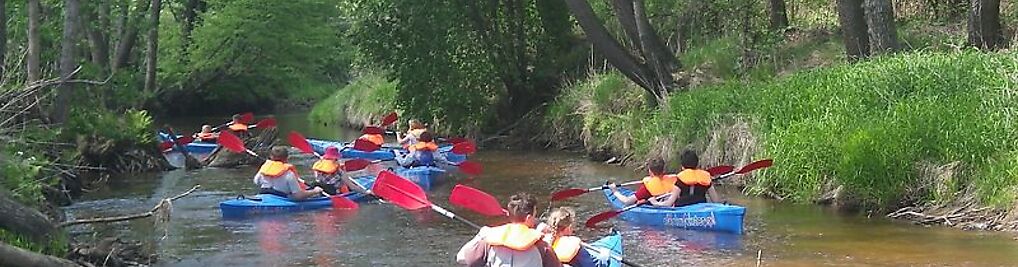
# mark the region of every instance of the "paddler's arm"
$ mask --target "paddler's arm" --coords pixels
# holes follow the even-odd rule
[[[456,256],[456,262],[462,265],[473,267],[483,267],[486,263],[486,254],[490,247],[487,243],[482,240],[484,234],[489,227],[482,227],[482,228],[477,235],[461,247]]]
[[[675,187],[670,193],[660,196],[649,198],[648,200],[652,205],[657,206],[661,206],[668,207],[672,206],[677,199],[682,190],[678,187]]]
[[[710,186],[707,190],[707,196],[708,202],[718,203],[722,203],[727,202],[723,195],[719,194],[715,189],[714,186]]]
[[[638,200],[636,196],[637,194],[628,195],[624,195],[618,192],[617,188],[617,184],[611,182],[608,186],[611,190],[614,196],[617,198],[626,205],[630,205],[634,203]],[[642,184],[640,188],[638,191],[641,190],[646,190],[644,186]]]

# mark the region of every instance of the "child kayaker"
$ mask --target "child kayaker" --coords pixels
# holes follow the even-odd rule
[[[403,137],[398,140],[399,144],[406,148],[412,145],[417,143],[419,138],[422,133],[427,131],[426,125],[415,119],[411,119],[408,123],[409,125],[409,129]]]
[[[272,194],[297,200],[319,195],[323,192],[322,188],[316,187],[309,190],[305,189],[294,166],[287,163],[289,153],[286,147],[280,146],[276,146],[271,149],[270,154],[270,159],[265,161],[253,179],[254,183],[259,186],[261,194]]]
[[[212,132],[212,125],[202,125],[201,132],[197,133],[193,136],[196,139],[201,142],[210,143],[215,143],[217,140],[219,134]]]
[[[368,190],[356,183],[342,171],[343,164],[338,161],[340,157],[340,153],[338,148],[330,146],[326,148],[325,153],[322,158],[312,165],[312,169],[316,178],[313,186],[321,187],[323,191],[331,195],[350,192],[351,190],[364,193]]]
[[[469,241],[459,250],[456,257],[457,263],[469,266],[534,266],[555,267],[562,266],[549,244],[542,240],[543,234],[533,228],[536,223],[536,198],[526,193],[518,193],[513,195],[507,205],[510,223],[496,227],[484,227]]]
[[[573,225],[575,221],[575,213],[571,208],[565,207],[559,207],[550,213],[546,221],[537,228],[545,233],[544,241],[552,246],[552,248],[560,262],[566,265],[574,267],[593,267],[608,266],[608,262],[607,255],[601,259],[596,258],[581,246],[582,241],[579,237],[573,236]]]
[[[665,175],[665,165],[664,160],[659,157],[654,157],[647,160],[646,165],[649,176],[642,179],[642,186],[631,195],[624,195],[618,192],[616,184],[612,183],[608,185],[612,191],[614,196],[627,205],[646,200],[655,206],[672,206],[680,193],[678,185],[676,186],[677,177],[673,175]]]
[[[675,206],[682,206],[708,202],[707,196],[709,192],[711,196],[716,198],[718,195],[712,186],[712,177],[710,173],[704,170],[698,168],[698,155],[693,151],[688,149],[683,151],[680,157],[680,161],[682,165],[683,170],[676,175],[677,177],[676,185],[680,190],[679,198],[675,202]]]
[[[433,141],[432,133],[426,131],[421,133],[421,135],[416,144],[408,147],[409,154],[404,155],[398,150],[394,150],[396,160],[400,165],[405,167],[424,166],[434,166],[438,163],[442,163],[452,165],[456,165],[448,160],[438,151],[438,146]]]
[[[384,136],[380,133],[366,133],[357,138],[360,139],[368,141],[376,145],[381,146],[384,144]]]
[[[248,125],[242,122],[241,121],[243,116],[239,114],[235,114],[232,116],[232,120],[229,124],[228,129],[240,136],[249,136]]]

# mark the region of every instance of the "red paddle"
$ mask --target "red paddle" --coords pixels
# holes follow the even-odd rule
[[[397,116],[396,112],[390,112],[390,113],[383,117],[381,124],[382,128],[390,125],[398,120],[398,116]]]
[[[319,157],[322,157],[318,153],[314,151],[309,143],[306,138],[296,131],[291,131],[288,135],[288,140],[291,146],[292,146],[305,153],[309,153],[314,154]]]
[[[558,191],[553,193],[551,197],[551,201],[557,201],[566,199],[585,194],[586,193],[608,189],[607,185],[601,185],[603,186],[590,188],[571,188]],[[735,167],[728,165],[723,165],[721,166],[714,167],[707,170],[712,176],[716,176],[731,172]],[[628,186],[641,184],[643,181],[632,181],[618,185],[621,186]]]
[[[218,139],[218,143],[222,146],[233,152],[238,153],[246,153],[255,157],[259,157],[256,153],[244,147],[244,142],[228,131],[222,131]]]
[[[397,175],[389,171],[383,171],[378,176],[371,190],[376,195],[404,209],[414,210],[429,207],[436,212],[450,218],[455,219],[479,229],[481,226],[460,217],[451,212],[431,203],[422,189],[415,183]]]
[[[449,200],[451,204],[488,216],[507,216],[508,212],[502,208],[497,199],[487,193],[471,187],[463,185],[456,185],[452,191]],[[639,267],[640,265],[629,261],[611,252],[610,257],[627,265]],[[580,244],[590,250],[598,251],[602,250],[584,242]]]
[[[384,134],[385,132],[385,130],[379,127],[375,126],[366,126],[362,129],[362,133],[365,134]]]
[[[457,154],[468,155],[473,153],[476,152],[476,147],[474,143],[470,141],[464,141],[466,142],[457,143],[453,146],[452,151],[452,152]]]
[[[252,112],[247,112],[242,114],[241,113],[241,117],[239,121],[240,123],[249,124],[254,118],[254,116]]]
[[[470,175],[475,176],[480,175],[483,171],[483,167],[478,163],[470,161],[465,161],[458,164],[459,170],[464,173]]]
[[[250,126],[249,129],[258,128],[271,128],[277,126],[277,122],[275,118],[268,118],[260,121],[255,125],[254,126]]]
[[[622,213],[637,207],[647,202],[646,200],[640,200],[640,201],[616,211],[608,211],[600,213],[590,218],[585,222],[585,226],[592,228],[596,228],[596,224],[618,216]],[[735,172],[729,172],[713,179],[717,180],[726,178],[736,174],[744,174],[757,169],[768,167],[772,165],[772,159],[764,159],[766,160],[761,160],[748,164],[742,168]],[[668,196],[667,194],[658,197]]]
[[[354,149],[366,152],[371,152],[380,149],[379,145],[367,140],[361,139],[356,139],[354,142],[353,149]]]

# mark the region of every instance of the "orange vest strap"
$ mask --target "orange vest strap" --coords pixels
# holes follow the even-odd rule
[[[704,170],[696,169],[685,169],[677,174],[678,179],[684,184],[689,186],[698,185],[707,187],[711,185],[711,177],[710,173]]]
[[[214,133],[198,133],[197,135],[200,140],[210,140],[215,138],[215,137]]]
[[[246,124],[240,123],[234,123],[229,126],[229,127],[230,130],[235,131],[246,131],[248,130],[248,126]]]
[[[438,147],[435,143],[431,142],[418,142],[418,143],[410,147],[409,146],[409,151],[415,151],[419,150],[424,151],[435,151],[439,148]]]
[[[514,223],[510,223],[505,225],[493,228],[486,235],[484,239],[489,245],[498,246],[503,246],[514,250],[521,251],[529,249],[538,241],[542,238],[542,234],[538,231],[530,228],[526,225]]]
[[[579,237],[571,236],[564,236],[558,238],[554,240],[552,244],[552,248],[558,258],[560,262],[565,263],[571,262],[578,253],[581,246],[582,241]]]
[[[339,168],[339,164],[337,164],[335,160],[330,160],[322,159],[314,163],[312,167],[313,170],[327,174],[333,174],[337,172]]]
[[[275,178],[279,177],[283,175],[288,171],[292,171],[296,174],[296,170],[294,166],[283,162],[270,160],[266,160],[266,162],[260,167],[259,172],[263,175],[270,178]]]
[[[671,192],[675,188],[675,184],[678,179],[675,175],[665,175],[663,176],[649,176],[642,179],[643,183],[652,196],[657,196]]]

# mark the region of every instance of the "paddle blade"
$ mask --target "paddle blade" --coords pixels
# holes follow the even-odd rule
[[[245,153],[246,149],[242,140],[237,137],[228,131],[222,131],[218,139],[218,143],[222,146],[233,152],[238,153]]]
[[[457,206],[468,209],[487,216],[504,216],[508,214],[501,206],[497,199],[490,195],[484,192],[474,188],[460,184],[457,184],[451,192],[449,199],[450,203]]]
[[[254,116],[252,112],[248,112],[241,114],[240,123],[247,124],[249,124],[254,118]]]
[[[172,142],[166,141],[167,142],[162,142],[158,144],[158,147],[160,151],[164,151],[165,152],[169,150],[174,146]]]
[[[447,139],[448,144],[449,143],[456,144],[465,142],[469,141],[465,138],[461,137],[455,137]]]
[[[355,202],[345,197],[338,195],[330,196],[331,201],[333,209],[355,210],[359,208],[359,205]]]
[[[272,118],[267,118],[269,119],[264,119],[258,122],[255,126],[262,129],[276,127],[277,123],[276,119]]]
[[[457,143],[453,146],[452,151],[453,153],[466,155],[469,154],[476,152],[476,147],[474,143],[469,141],[458,143]]]
[[[734,169],[734,167],[729,165],[721,165],[723,166],[719,166],[713,167],[707,170],[710,174],[712,176],[717,176],[728,173],[732,172]]]
[[[381,128],[376,126],[366,126],[362,129],[362,133],[365,134],[384,134],[385,130]]]
[[[180,138],[178,138],[176,139],[176,143],[181,145],[185,145],[194,141],[194,138],[190,136],[184,136]]]
[[[306,138],[296,131],[291,131],[288,135],[288,140],[290,145],[305,153],[314,153],[314,152],[311,146],[308,142]]]
[[[571,188],[569,189],[562,190],[553,193],[551,197],[551,201],[558,201],[570,198],[584,194],[588,192],[587,190],[578,188]]]
[[[460,162],[459,167],[460,171],[466,174],[474,176],[479,175],[483,172],[483,167],[478,163],[470,161],[465,161],[461,163]]]
[[[380,147],[379,145],[364,139],[357,139],[354,143],[353,149],[354,149],[366,152],[371,152],[379,149]]]
[[[406,209],[414,210],[432,206],[422,188],[413,182],[397,175],[390,171],[382,171],[378,176],[371,190],[376,195],[396,205]]]
[[[372,164],[372,162],[368,160],[364,159],[352,159],[354,160],[349,160],[343,163],[343,169],[348,172],[361,170]]]
[[[398,117],[396,113],[394,112],[392,112],[383,117],[381,124],[383,127],[390,125],[398,120]]]
[[[607,211],[598,214],[588,219],[584,224],[587,228],[596,228],[598,223],[605,221],[618,216],[622,211]]]
[[[745,166],[736,172],[738,174],[744,174],[751,171],[772,166],[773,160],[771,159],[766,159],[764,160],[760,160],[749,164]]]

